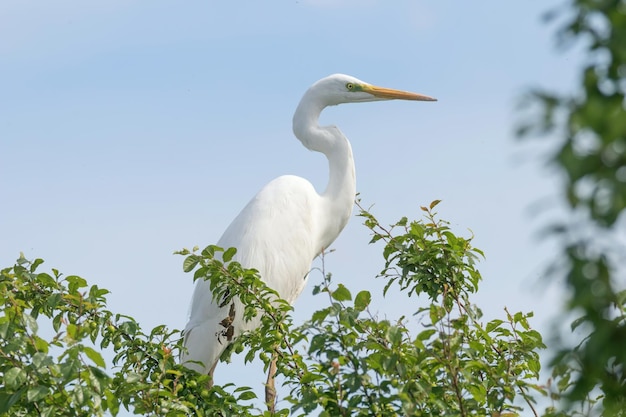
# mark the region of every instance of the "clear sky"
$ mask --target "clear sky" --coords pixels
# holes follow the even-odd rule
[[[437,97],[438,103],[388,102],[343,105],[325,111],[322,122],[337,124],[352,142],[357,166],[357,187],[364,202],[384,224],[402,217],[420,218],[419,206],[441,198],[439,212],[459,234],[475,233],[475,243],[488,257],[480,266],[484,280],[476,301],[489,317],[502,316],[504,305],[512,311],[535,311],[534,325],[548,331],[553,312],[560,307],[559,291],[543,286],[542,270],[555,248],[536,238],[540,229],[557,211],[540,214],[530,209],[540,201],[554,203],[558,192],[556,175],[545,169],[545,147],[519,143],[513,136],[518,101],[527,87],[571,88],[577,61],[571,54],[556,53],[553,28],[542,23],[540,17],[554,2],[363,0],[236,1],[40,1],[4,0],[0,5],[0,240],[0,266],[10,266],[22,250],[28,258],[44,257],[46,267],[85,277],[89,282],[110,289],[109,309],[134,316],[145,329],[164,323],[173,328],[185,327],[193,279],[181,271],[182,258],[171,254],[181,248],[214,243],[245,203],[270,179],[286,173],[307,177],[321,192],[328,175],[324,157],[307,151],[291,134],[291,117],[301,95],[315,80],[339,71],[385,87],[409,90]],[[378,291],[384,283],[373,278],[382,267],[381,247],[369,246],[369,231],[354,217],[334,245],[335,252],[326,259],[326,271],[355,291],[365,288]],[[237,361],[217,367],[217,382],[238,381],[262,389],[264,374]],[[372,309],[394,319],[415,310],[415,301],[396,297],[376,298]],[[325,303],[325,298],[311,297],[312,281],[294,308],[297,322]]]

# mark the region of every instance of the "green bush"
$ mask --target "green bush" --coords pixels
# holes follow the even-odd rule
[[[313,289],[322,308],[300,327],[291,323],[291,307],[262,283],[255,270],[247,270],[230,260],[236,251],[210,246],[201,251],[182,251],[185,271],[194,272],[194,279],[208,279],[218,296],[238,297],[246,303],[246,317],[261,315],[261,328],[238,339],[222,358],[245,350],[247,362],[258,356],[268,365],[273,352],[278,353],[278,372],[289,392],[285,397],[288,408],[276,411],[276,415],[369,416],[467,416],[472,415],[511,416],[536,406],[532,395],[543,390],[536,384],[540,368],[538,350],[544,347],[540,334],[529,326],[530,313],[505,313],[502,319],[482,323],[480,309],[470,302],[470,296],[478,290],[480,275],[475,265],[482,253],[471,245],[471,238],[458,237],[432,212],[438,201],[424,208],[425,218],[416,222],[403,219],[386,229],[368,211],[360,211],[372,233],[372,242],[383,243],[384,269],[378,278],[386,280],[385,293],[393,285],[408,299],[406,315],[419,324],[419,329],[412,335],[403,316],[396,320],[380,319],[370,313],[371,294],[366,290],[354,291],[340,283],[335,285],[327,273],[324,282]],[[83,278],[39,271],[42,260],[28,261],[21,257],[14,266],[1,271],[0,290],[5,295],[0,315],[0,415],[23,416],[68,416],[116,414],[123,408],[139,414],[166,416],[198,415],[247,416],[265,415],[252,388],[228,385],[208,387],[207,378],[179,365],[176,360],[182,348],[180,332],[159,326],[147,333],[130,317],[106,310],[106,290],[88,284]],[[39,324],[51,325],[54,335],[46,340],[38,334]],[[113,367],[107,371],[102,350],[113,350]]]

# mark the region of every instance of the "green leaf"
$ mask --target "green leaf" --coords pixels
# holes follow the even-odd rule
[[[324,308],[326,309],[319,310],[314,313],[313,314],[311,320],[314,323],[320,323],[324,321],[330,312],[330,308]]]
[[[56,282],[49,274],[45,273],[41,273],[37,275],[37,279],[43,286],[51,288],[55,288],[56,286]]]
[[[120,401],[119,400],[117,396],[111,390],[107,390],[105,391],[106,403],[108,408],[113,416],[116,416],[119,412]]]
[[[431,322],[434,324],[438,323],[441,319],[445,316],[446,312],[444,308],[439,306],[435,304],[431,304],[429,311],[430,315]]]
[[[10,395],[8,394],[0,393],[0,414],[8,412],[11,407],[19,400],[26,390],[26,387],[24,387]]]
[[[129,384],[134,384],[140,381],[141,381],[142,377],[141,375],[135,372],[129,372],[126,378],[126,382]]]
[[[3,414],[8,412],[10,408],[17,399],[13,399],[13,403],[10,403],[11,395],[3,393],[0,392],[0,414]]]
[[[437,331],[436,329],[426,329],[418,334],[417,336],[417,340],[425,341],[431,338]]]
[[[488,322],[486,326],[486,330],[488,333],[491,332],[502,324],[505,321],[498,319]]]
[[[26,380],[27,376],[25,371],[22,368],[14,367],[5,372],[3,380],[7,388],[12,389],[16,389],[20,387]]]
[[[86,287],[88,285],[87,284],[86,280],[78,276],[72,275],[73,276],[69,276],[65,279],[68,283],[68,288],[70,292],[70,293],[74,293],[80,288]]]
[[[538,375],[539,375],[540,369],[541,369],[541,365],[539,361],[537,360],[529,360],[527,363],[527,365],[529,369],[533,374]]]
[[[193,270],[200,261],[201,257],[197,255],[190,255],[184,260],[183,265],[183,271],[185,272],[189,272]]]
[[[232,247],[230,248],[229,248],[223,253],[222,258],[223,262],[225,263],[230,262],[233,258],[237,251],[236,248]]]
[[[257,398],[257,395],[252,391],[244,391],[238,396],[238,400],[240,401],[244,401],[253,399]]]
[[[358,311],[362,311],[366,309],[369,305],[371,301],[371,293],[368,291],[363,291],[359,292],[356,297],[354,303],[354,308]]]
[[[483,403],[485,400],[487,392],[484,386],[480,384],[472,385],[474,384],[468,384],[467,387],[468,390],[471,394],[474,399],[479,403]]]
[[[312,291],[312,295],[318,295],[321,291],[321,286],[319,285],[315,285],[317,286],[314,286]]]
[[[40,265],[45,261],[42,259],[35,259],[32,263],[30,267],[30,272],[35,272],[35,271],[39,265]]]
[[[321,376],[315,373],[311,372],[305,372],[300,379],[300,383],[303,384],[308,384],[310,383],[321,379]]]
[[[588,317],[587,316],[583,316],[574,320],[571,324],[571,330],[573,331],[582,324],[586,322],[588,319]]]
[[[68,337],[69,337],[74,340],[78,340],[78,328],[76,324],[71,323],[67,325],[66,329]]]
[[[49,348],[49,344],[46,340],[41,338],[37,336],[34,336],[34,344],[37,351],[40,352],[47,353]]]
[[[38,325],[36,319],[31,316],[31,315],[24,313],[23,315],[23,319],[26,325],[31,329],[33,333],[37,333],[38,329]]]
[[[90,359],[98,366],[103,368],[107,367],[104,360],[100,353],[96,351],[93,348],[85,346],[82,349],[86,356]]]
[[[43,386],[39,386],[33,387],[27,390],[27,397],[28,401],[33,402],[37,401],[44,398],[48,395],[49,391],[47,387]]]
[[[324,349],[326,344],[326,335],[322,334],[317,334],[311,340],[308,352],[312,353],[320,351]]]
[[[209,258],[213,258],[216,250],[220,250],[219,249],[217,246],[213,245],[209,245],[206,247],[201,251],[201,255]]]
[[[46,301],[46,305],[51,308],[55,309],[62,299],[62,297],[60,293],[54,293],[49,296]],[[56,331],[59,329],[57,328],[54,330]]]
[[[431,210],[438,205],[441,201],[442,200],[435,200],[431,202],[429,207]]]
[[[338,285],[337,289],[332,292],[332,297],[336,300],[341,302],[342,301],[348,301],[352,299],[352,297],[350,291],[342,284],[338,284]]]
[[[403,338],[402,329],[396,326],[391,326],[387,331],[387,338],[391,343],[395,345],[399,345],[402,341]]]
[[[181,255],[185,256],[190,254],[191,252],[191,251],[185,248],[182,249],[178,251],[176,251],[173,253],[177,255]]]
[[[41,352],[36,352],[32,357],[32,364],[37,371],[41,373],[41,369],[46,367],[47,366],[52,364],[52,358],[46,355],[45,353]]]

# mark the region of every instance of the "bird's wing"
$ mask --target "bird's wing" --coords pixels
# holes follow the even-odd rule
[[[234,259],[244,267],[257,269],[267,285],[277,291],[282,298],[292,303],[304,288],[311,263],[321,248],[317,248],[318,232],[315,220],[319,209],[319,196],[309,182],[297,176],[282,176],[267,184],[244,208],[227,229],[217,244],[224,248],[234,247],[238,249]],[[199,361],[206,364],[204,371],[208,371],[232,339],[245,331],[258,327],[258,319],[244,323],[242,316],[243,307],[238,300],[222,306],[213,299],[208,282],[198,281],[193,295],[190,319],[185,329],[185,344],[189,353],[183,356],[183,361]]]

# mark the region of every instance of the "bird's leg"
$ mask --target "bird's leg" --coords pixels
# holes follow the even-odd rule
[[[275,387],[275,379],[277,367],[277,354],[274,350],[272,357],[269,368],[267,380],[265,388],[265,399],[268,409],[271,414],[275,413],[276,392]]]
[[[207,383],[206,387],[207,389],[211,389],[213,386],[214,385],[213,374],[217,365],[218,361],[216,361],[209,371],[208,374],[210,378]]]

